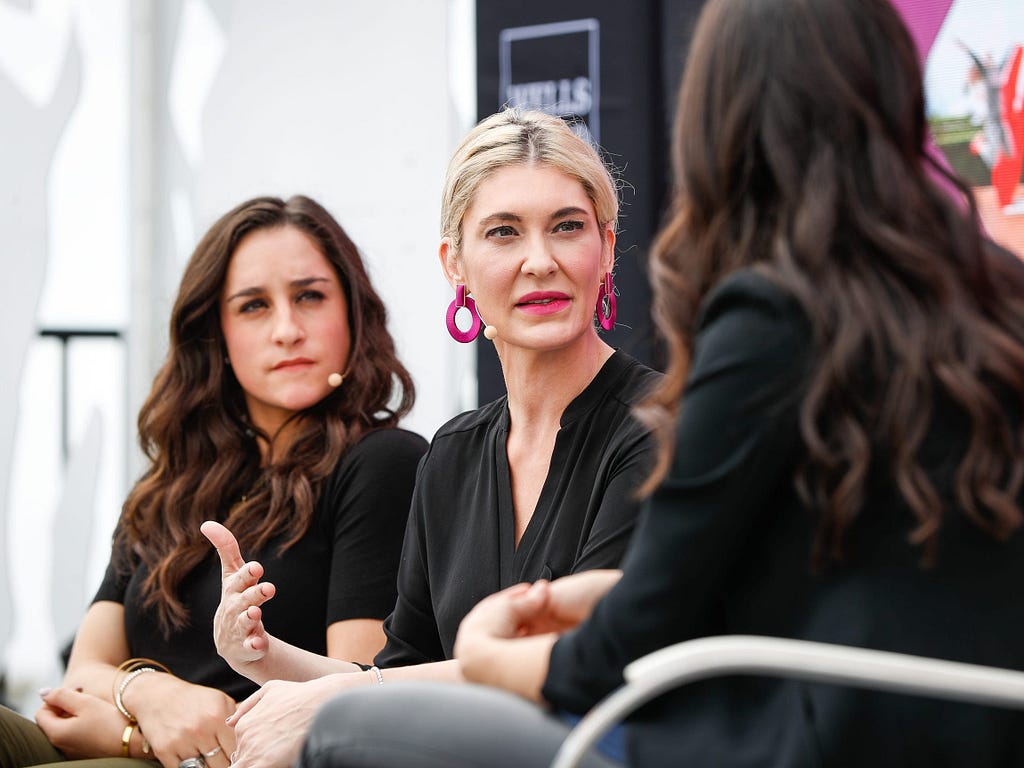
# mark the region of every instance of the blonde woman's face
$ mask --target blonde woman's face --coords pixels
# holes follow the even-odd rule
[[[309,236],[293,226],[257,230],[244,237],[232,255],[220,301],[220,319],[231,367],[243,390],[252,424],[273,435],[289,416],[322,400],[331,390],[327,376],[345,371],[351,343],[346,295],[334,269]]]
[[[577,180],[552,167],[517,165],[501,168],[481,183],[462,221],[462,248],[456,259],[451,253],[445,264],[451,281],[464,283],[475,299],[481,317],[496,328],[502,343],[537,350],[555,349],[572,344],[594,330],[593,323],[598,287],[613,261],[614,232],[600,225],[590,198]]]

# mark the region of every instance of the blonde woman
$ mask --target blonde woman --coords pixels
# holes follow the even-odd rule
[[[225,595],[217,647],[235,669],[260,682],[281,678],[311,682],[270,682],[241,705],[235,716],[239,767],[291,765],[318,704],[345,688],[419,680],[460,681],[461,674],[451,655],[458,623],[479,600],[512,584],[618,566],[640,508],[635,492],[652,467],[654,441],[630,411],[656,385],[659,375],[603,342],[598,328],[614,322],[614,255],[618,202],[614,181],[594,148],[575,134],[563,120],[538,112],[508,110],[486,119],[468,134],[451,160],[442,200],[440,263],[455,295],[445,322],[460,342],[486,323],[502,365],[508,396],[451,420],[436,433],[418,474],[399,574],[398,601],[384,628],[388,642],[369,670],[301,653],[277,641],[258,621],[259,606],[273,592],[241,558],[225,531],[213,532],[225,563]]]

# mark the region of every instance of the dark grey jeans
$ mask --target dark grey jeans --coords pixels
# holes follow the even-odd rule
[[[409,682],[352,689],[332,699],[318,713],[297,765],[301,768],[547,768],[570,729],[562,721],[517,696],[484,686]],[[595,753],[582,763],[587,768],[617,768],[621,766]]]

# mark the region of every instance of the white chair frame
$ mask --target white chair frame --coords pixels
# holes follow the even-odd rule
[[[672,688],[706,678],[731,674],[768,675],[807,681],[839,684],[1024,710],[1024,672],[1019,671],[839,645],[770,637],[734,635],[696,639],[669,646],[631,662],[624,670],[625,684],[600,702],[573,728],[551,763],[551,768],[575,768],[586,753],[605,733],[635,709]]]

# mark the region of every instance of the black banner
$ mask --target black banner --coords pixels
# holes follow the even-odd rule
[[[665,157],[667,114],[664,97],[663,64],[660,52],[663,40],[661,3],[650,0],[520,0],[514,3],[482,0],[477,3],[477,36],[478,114],[481,119],[507,104],[532,107],[575,119],[573,127],[596,142],[623,182],[615,274],[618,312],[617,327],[611,332],[602,332],[609,343],[660,369],[661,363],[650,314],[650,292],[646,272],[646,255],[662,209],[667,175]],[[494,346],[481,337],[478,348],[478,392],[481,405],[504,393],[504,384]]]

